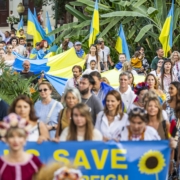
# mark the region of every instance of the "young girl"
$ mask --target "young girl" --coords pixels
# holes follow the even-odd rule
[[[83,141],[87,140],[102,141],[102,136],[100,132],[96,129],[94,129],[93,124],[93,120],[92,120],[90,111],[88,106],[84,104],[80,103],[81,104],[77,104],[72,110],[71,120],[70,123],[69,127],[65,128],[62,133],[60,137],[60,141]]]
[[[36,174],[42,165],[42,164],[39,159],[35,156],[25,152],[24,148],[29,130],[30,127],[25,120],[20,118],[20,117],[15,114],[9,114],[11,115],[7,116],[1,124],[0,128],[1,136],[2,136],[6,139],[5,140],[9,147],[9,152],[8,154],[1,157],[0,158],[0,179],[3,180],[32,180],[34,175]]]

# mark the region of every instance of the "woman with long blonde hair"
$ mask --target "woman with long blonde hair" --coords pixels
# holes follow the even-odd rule
[[[159,90],[159,83],[156,77],[152,74],[148,74],[145,79],[145,81],[149,86],[150,90],[154,91],[161,99],[160,98],[161,103],[166,100],[166,96],[160,88]]]
[[[180,80],[180,53],[178,51],[174,51],[171,55],[171,57],[170,58],[174,66],[173,69],[174,75],[176,75],[178,79],[179,82]]]
[[[100,132],[96,129],[94,129],[93,125],[93,121],[91,115],[90,110],[88,106],[82,103],[75,105],[72,111],[70,125],[63,130],[61,135],[60,137],[60,141],[77,141],[92,140],[102,141],[102,136]]]

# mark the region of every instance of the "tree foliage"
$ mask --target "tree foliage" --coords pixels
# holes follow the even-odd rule
[[[113,49],[114,48],[120,23],[122,22],[125,33],[131,54],[132,55],[137,45],[141,45],[145,47],[147,56],[151,60],[155,54],[155,50],[160,44],[158,38],[168,13],[170,9],[172,0],[112,0],[100,0],[99,6],[100,20],[100,31],[99,37],[102,37],[106,39],[106,43]],[[59,37],[55,41],[54,43],[58,43],[60,39],[65,38],[82,39],[83,43],[87,41],[89,36],[89,29],[91,21],[94,8],[94,0],[75,0],[77,1],[72,1],[65,5],[66,10],[74,16],[78,20],[76,22],[65,24],[48,35],[59,33]],[[180,12],[180,0],[177,0],[175,4],[174,19],[174,24],[173,45],[173,49],[177,49],[180,43],[180,18],[179,14]],[[78,10],[78,7],[81,7],[81,10]]]

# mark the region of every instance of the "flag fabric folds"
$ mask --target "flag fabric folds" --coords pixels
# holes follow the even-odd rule
[[[29,8],[28,11],[28,19],[27,30],[27,34],[32,35],[33,37],[33,44],[35,48],[35,44],[38,42],[43,41],[41,40],[46,40],[50,45],[51,43],[51,39],[50,41],[49,37],[47,37],[45,32],[39,23],[30,10]]]
[[[99,15],[98,4],[98,0],[96,0],[95,5],[93,16],[91,23],[90,31],[89,42],[89,48],[93,43],[94,45],[94,43],[96,39],[96,37],[99,33]]]
[[[119,53],[123,53],[126,54],[126,58],[129,62],[130,58],[130,55],[127,42],[126,39],[122,25],[121,23],[119,30],[118,35],[118,37],[116,43],[115,48]]]
[[[37,18],[37,15],[35,7],[34,8],[34,17]]]
[[[48,12],[46,12],[46,34],[51,33],[49,32],[53,32],[52,31],[51,25]],[[52,43],[55,39],[54,35],[53,35],[49,36],[49,37]]]
[[[23,16],[22,16],[19,23],[18,22],[18,26],[16,36],[20,36],[19,31],[21,29],[23,29],[24,24],[23,20]]]
[[[23,70],[23,64],[24,60],[28,60],[30,63],[30,71],[36,73],[34,74],[39,74],[43,71],[45,74],[46,79],[48,79],[53,85],[56,88],[57,92],[61,93],[65,90],[61,87],[64,87],[67,80],[66,78],[70,78],[73,77],[72,71],[72,67],[75,65],[79,65],[82,67],[84,64],[84,60],[80,58],[77,56],[74,48],[72,48],[67,51],[58,55],[40,60],[33,60],[21,57],[22,56],[16,56],[15,63],[14,61],[13,68],[14,70],[19,72]]]
[[[173,43],[173,27],[174,11],[174,0],[172,0],[172,3],[171,8],[166,19],[160,34],[159,39],[163,47],[165,57],[167,57],[168,53],[172,47]]]
[[[45,76],[44,76],[52,85],[60,95],[62,95],[64,91],[65,86],[68,79],[66,78],[62,78],[55,76],[45,73]]]

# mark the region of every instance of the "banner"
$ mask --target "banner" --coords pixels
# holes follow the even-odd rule
[[[116,143],[112,141],[107,143],[99,142],[87,142],[62,142],[58,143],[50,142],[45,142],[41,144],[33,143],[28,142],[25,149],[30,153],[37,155],[42,161],[42,162],[46,163],[50,160],[54,160],[64,162],[72,161],[76,165],[81,169],[85,180],[147,180],[165,180],[167,175],[170,161],[170,154],[169,141],[153,141],[145,142],[145,141]],[[0,155],[8,153],[8,146],[4,143],[0,142]]]

